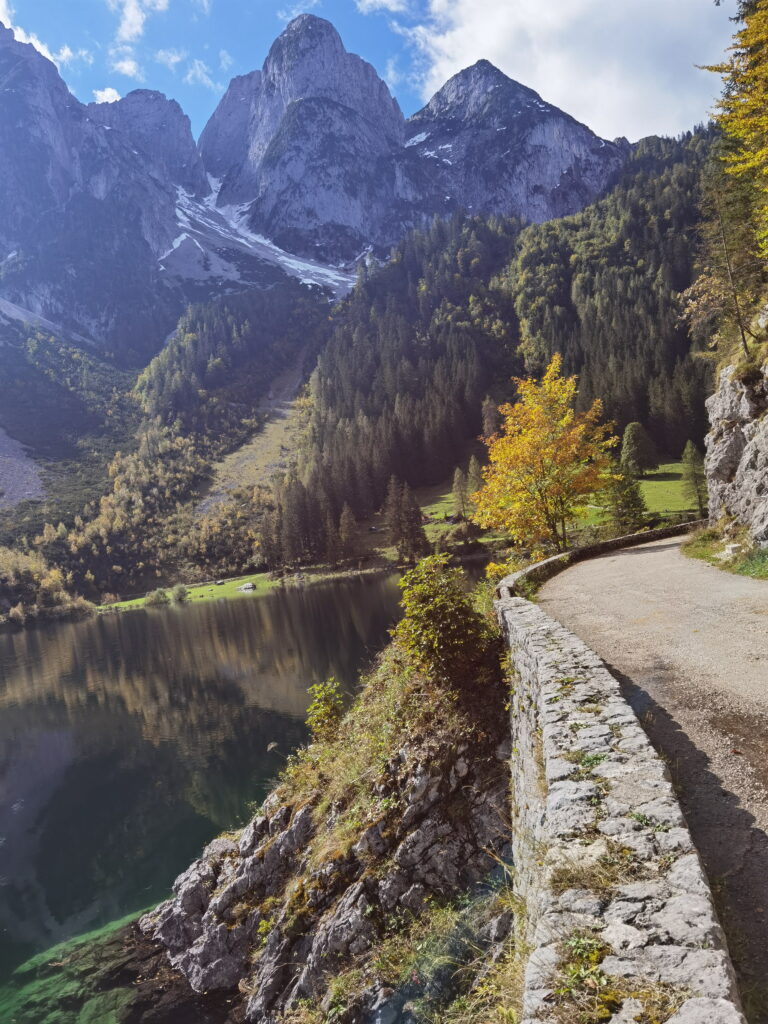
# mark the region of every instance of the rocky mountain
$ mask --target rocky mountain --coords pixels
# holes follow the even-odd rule
[[[753,540],[760,545],[768,545],[768,416],[768,366],[739,374],[735,366],[729,366],[721,372],[718,389],[707,403],[711,426],[706,442],[707,447],[706,464],[708,482],[710,518],[715,522],[724,514],[747,526]]]
[[[488,61],[483,60],[454,76],[406,125],[410,177],[428,182],[428,193],[437,208],[441,199],[459,209],[501,214],[515,214],[538,223],[579,211],[603,191],[610,176],[622,165],[631,147],[625,139],[609,143],[557,108],[543,101],[537,93],[508,78]]]
[[[271,286],[287,274],[342,294],[354,280],[354,260],[368,250],[384,256],[409,228],[460,210],[516,215],[538,221],[579,210],[601,192],[628,154],[626,142],[609,143],[484,61],[456,75],[408,122],[373,66],[347,51],[334,27],[323,19],[303,14],[291,22],[272,46],[263,69],[234,79],[196,145],[187,118],[176,102],[148,89],[137,90],[115,103],[82,104],[71,94],[52,63],[0,25],[0,297],[4,321],[45,322],[66,337],[118,353],[125,361],[140,362],[157,349],[186,305],[228,290]]]
[[[179,186],[200,197],[209,194],[211,189],[193,137],[189,119],[175,100],[170,100],[156,90],[136,89],[118,102],[91,103],[86,107],[88,118],[102,126],[118,130],[143,157],[144,166],[157,180]]]
[[[577,211],[596,197],[625,159],[629,148],[627,141],[607,142],[484,60],[453,77],[422,110],[407,121],[372,66],[345,51],[339,35],[330,23],[307,13],[296,18],[274,44],[261,71],[235,79],[200,137],[200,153],[208,174],[219,180],[218,207],[239,206],[252,230],[264,233],[288,250],[333,261],[353,258],[369,247],[384,253],[410,228],[435,215],[446,215],[460,209],[520,216],[537,222]]]

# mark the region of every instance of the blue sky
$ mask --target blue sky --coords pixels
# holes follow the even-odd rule
[[[347,48],[369,60],[390,85],[406,115],[415,111],[451,74],[483,57],[609,138],[623,134],[633,140],[650,133],[674,134],[705,120],[719,91],[716,77],[694,66],[718,61],[730,39],[735,0],[726,0],[719,8],[710,0],[423,0],[306,0],[293,6],[293,0],[0,0],[0,20],[54,59],[67,83],[78,99],[114,98],[138,87],[158,89],[177,99],[190,117],[197,136],[232,76],[261,67],[272,41],[292,15],[309,10],[334,22]]]

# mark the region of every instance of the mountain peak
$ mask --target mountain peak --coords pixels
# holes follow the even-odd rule
[[[266,71],[270,68],[285,68],[316,59],[321,55],[324,61],[331,61],[347,55],[340,36],[336,29],[329,21],[311,14],[304,13],[293,19],[273,43],[264,66]]]
[[[414,123],[424,115],[450,117],[467,122],[488,112],[489,107],[502,105],[508,109],[515,108],[523,109],[533,105],[541,109],[553,109],[541,99],[538,93],[510,78],[489,61],[483,59],[453,75],[421,111],[414,116]]]

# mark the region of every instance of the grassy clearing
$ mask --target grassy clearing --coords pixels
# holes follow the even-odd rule
[[[189,586],[185,604],[207,602],[226,599],[244,598],[262,595],[282,584],[280,580],[271,579],[268,573],[258,573],[225,580],[220,583],[212,582]],[[146,594],[142,596],[118,602],[111,605],[100,607],[100,611],[104,612],[133,610],[146,607]],[[238,589],[249,582],[253,584],[254,590],[242,592]]]
[[[649,512],[653,514],[665,515],[683,511],[693,511],[683,492],[682,461],[661,464],[658,470],[645,476],[641,482],[641,490]]]
[[[714,566],[725,571],[759,580],[768,580],[768,549],[755,548],[750,541],[747,529],[730,530],[726,533],[723,524],[697,531],[683,545],[683,552],[690,557],[705,561]],[[725,553],[728,544],[740,544],[742,549],[729,556]]]
[[[640,487],[649,515],[664,518],[683,512],[694,512],[684,494],[681,461],[660,464],[658,470],[647,474],[640,480]],[[589,506],[589,514],[573,523],[578,527],[598,527],[605,521],[605,508],[601,505],[596,503]]]

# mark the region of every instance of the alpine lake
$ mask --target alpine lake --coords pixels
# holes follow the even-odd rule
[[[89,620],[0,633],[0,1020],[9,1024],[72,1024],[121,1020],[118,1003],[107,1005],[81,995],[66,968],[85,933],[109,934],[116,924],[167,898],[173,881],[216,835],[243,825],[262,801],[289,754],[305,742],[309,686],[334,674],[349,692],[385,642],[398,614],[397,576],[351,578],[210,602],[101,615]]]

